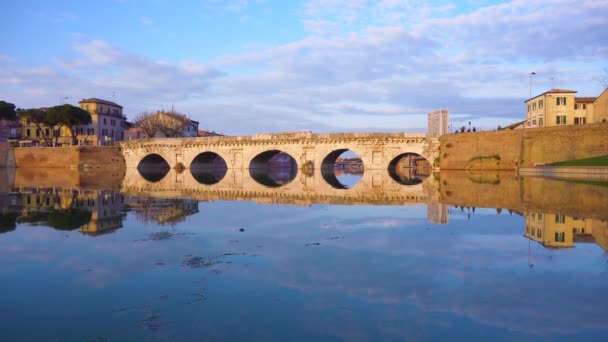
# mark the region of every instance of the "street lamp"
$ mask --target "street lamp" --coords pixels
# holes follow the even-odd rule
[[[531,100],[532,88],[532,76],[537,74],[535,72],[531,72],[529,76],[530,77],[530,81],[529,96],[529,100]]]
[[[66,100],[70,97],[65,96],[67,97],[60,97],[60,105],[63,105],[65,103],[65,99]]]

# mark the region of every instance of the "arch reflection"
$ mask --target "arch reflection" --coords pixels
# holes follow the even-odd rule
[[[414,185],[422,183],[430,174],[432,172],[432,168],[430,162],[418,154],[414,153],[404,153],[394,158],[388,165],[388,172],[392,179],[403,185]]]
[[[359,182],[363,175],[364,171],[364,166],[360,157],[352,151],[347,149],[338,149],[328,154],[323,160],[321,166],[321,173],[324,180],[335,189],[347,189],[351,188]]]
[[[157,154],[150,154],[143,158],[140,162],[137,167],[138,172],[141,174],[143,178],[150,182],[157,182],[163,179],[170,170],[170,166],[165,159],[161,156]]]
[[[225,176],[227,172],[227,165],[224,159],[216,153],[212,152],[204,152],[195,157],[190,166],[190,171],[197,182],[207,185],[212,185],[221,181]]]
[[[268,187],[279,187],[292,181],[297,176],[297,163],[293,157],[286,153],[279,150],[271,150],[259,154],[250,161],[249,168],[250,176],[257,182]]]

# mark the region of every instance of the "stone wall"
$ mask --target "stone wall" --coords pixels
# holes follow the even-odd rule
[[[473,170],[515,170],[519,167],[533,167],[537,165],[569,160],[580,159],[604,155],[608,155],[608,123],[597,123],[593,124],[559,126],[555,127],[470,133],[448,134],[440,137],[440,169]]]
[[[124,160],[118,147],[82,146],[76,146],[72,147],[38,147],[14,148],[15,166],[18,168],[64,168],[83,169],[104,168],[124,170]]]

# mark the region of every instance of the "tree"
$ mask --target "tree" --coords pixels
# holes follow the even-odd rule
[[[173,111],[170,112],[160,112],[156,114],[160,117],[159,131],[167,137],[178,137],[183,136],[183,132],[187,127],[190,122],[186,115]]]
[[[134,120],[134,125],[144,130],[148,137],[153,137],[160,133],[167,137],[178,137],[182,136],[184,131],[190,122],[190,120],[186,115],[173,111],[165,112],[159,111],[155,113],[145,112],[140,113]]]
[[[63,104],[65,105],[56,106],[48,109],[48,121],[51,126],[65,126],[69,130],[72,140],[72,145],[77,145],[76,126],[90,124],[92,121],[91,115],[86,111],[78,107],[73,106],[69,104]]]
[[[145,132],[147,136],[151,138],[155,136],[158,131],[159,125],[159,117],[154,113],[146,112],[142,112],[136,116],[133,122],[135,127],[141,128]]]
[[[16,120],[16,116],[15,105],[4,101],[0,101],[0,119],[12,120]]]
[[[37,128],[40,132],[43,132],[43,126],[52,127],[52,126],[48,119],[48,113],[41,109],[31,108],[33,109],[19,110],[18,109],[18,113],[20,117],[25,118],[30,122],[35,124]],[[47,135],[43,134],[42,135],[47,146],[51,146],[51,139]]]

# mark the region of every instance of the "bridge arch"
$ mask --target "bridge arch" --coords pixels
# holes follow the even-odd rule
[[[212,185],[220,182],[226,175],[228,168],[226,161],[217,153],[209,151],[205,151],[197,155],[190,164],[190,171],[194,179],[201,184]]]
[[[138,164],[137,167],[138,172],[142,175],[143,178],[150,182],[157,182],[164,178],[170,169],[170,165],[161,155],[154,153],[146,155]]]
[[[289,154],[280,150],[270,150],[259,153],[249,161],[249,172],[251,177],[257,182],[268,187],[279,187],[292,181],[297,176],[298,166],[296,160]]]
[[[352,149],[346,148],[341,148],[329,152],[323,159],[321,163],[321,174],[324,180],[331,186],[336,189],[347,189],[357,184],[364,172],[364,165],[360,155]],[[337,163],[339,157],[348,151],[357,156],[349,159],[350,160],[360,159],[360,163],[347,163],[341,164]],[[345,182],[342,181],[338,178],[337,173],[341,173],[347,175],[354,174],[355,171],[357,176]]]
[[[393,158],[389,163],[387,169],[390,177],[398,183],[404,185],[414,185],[422,183],[432,172],[432,166],[430,161],[425,157],[420,154],[413,152],[404,152]]]

